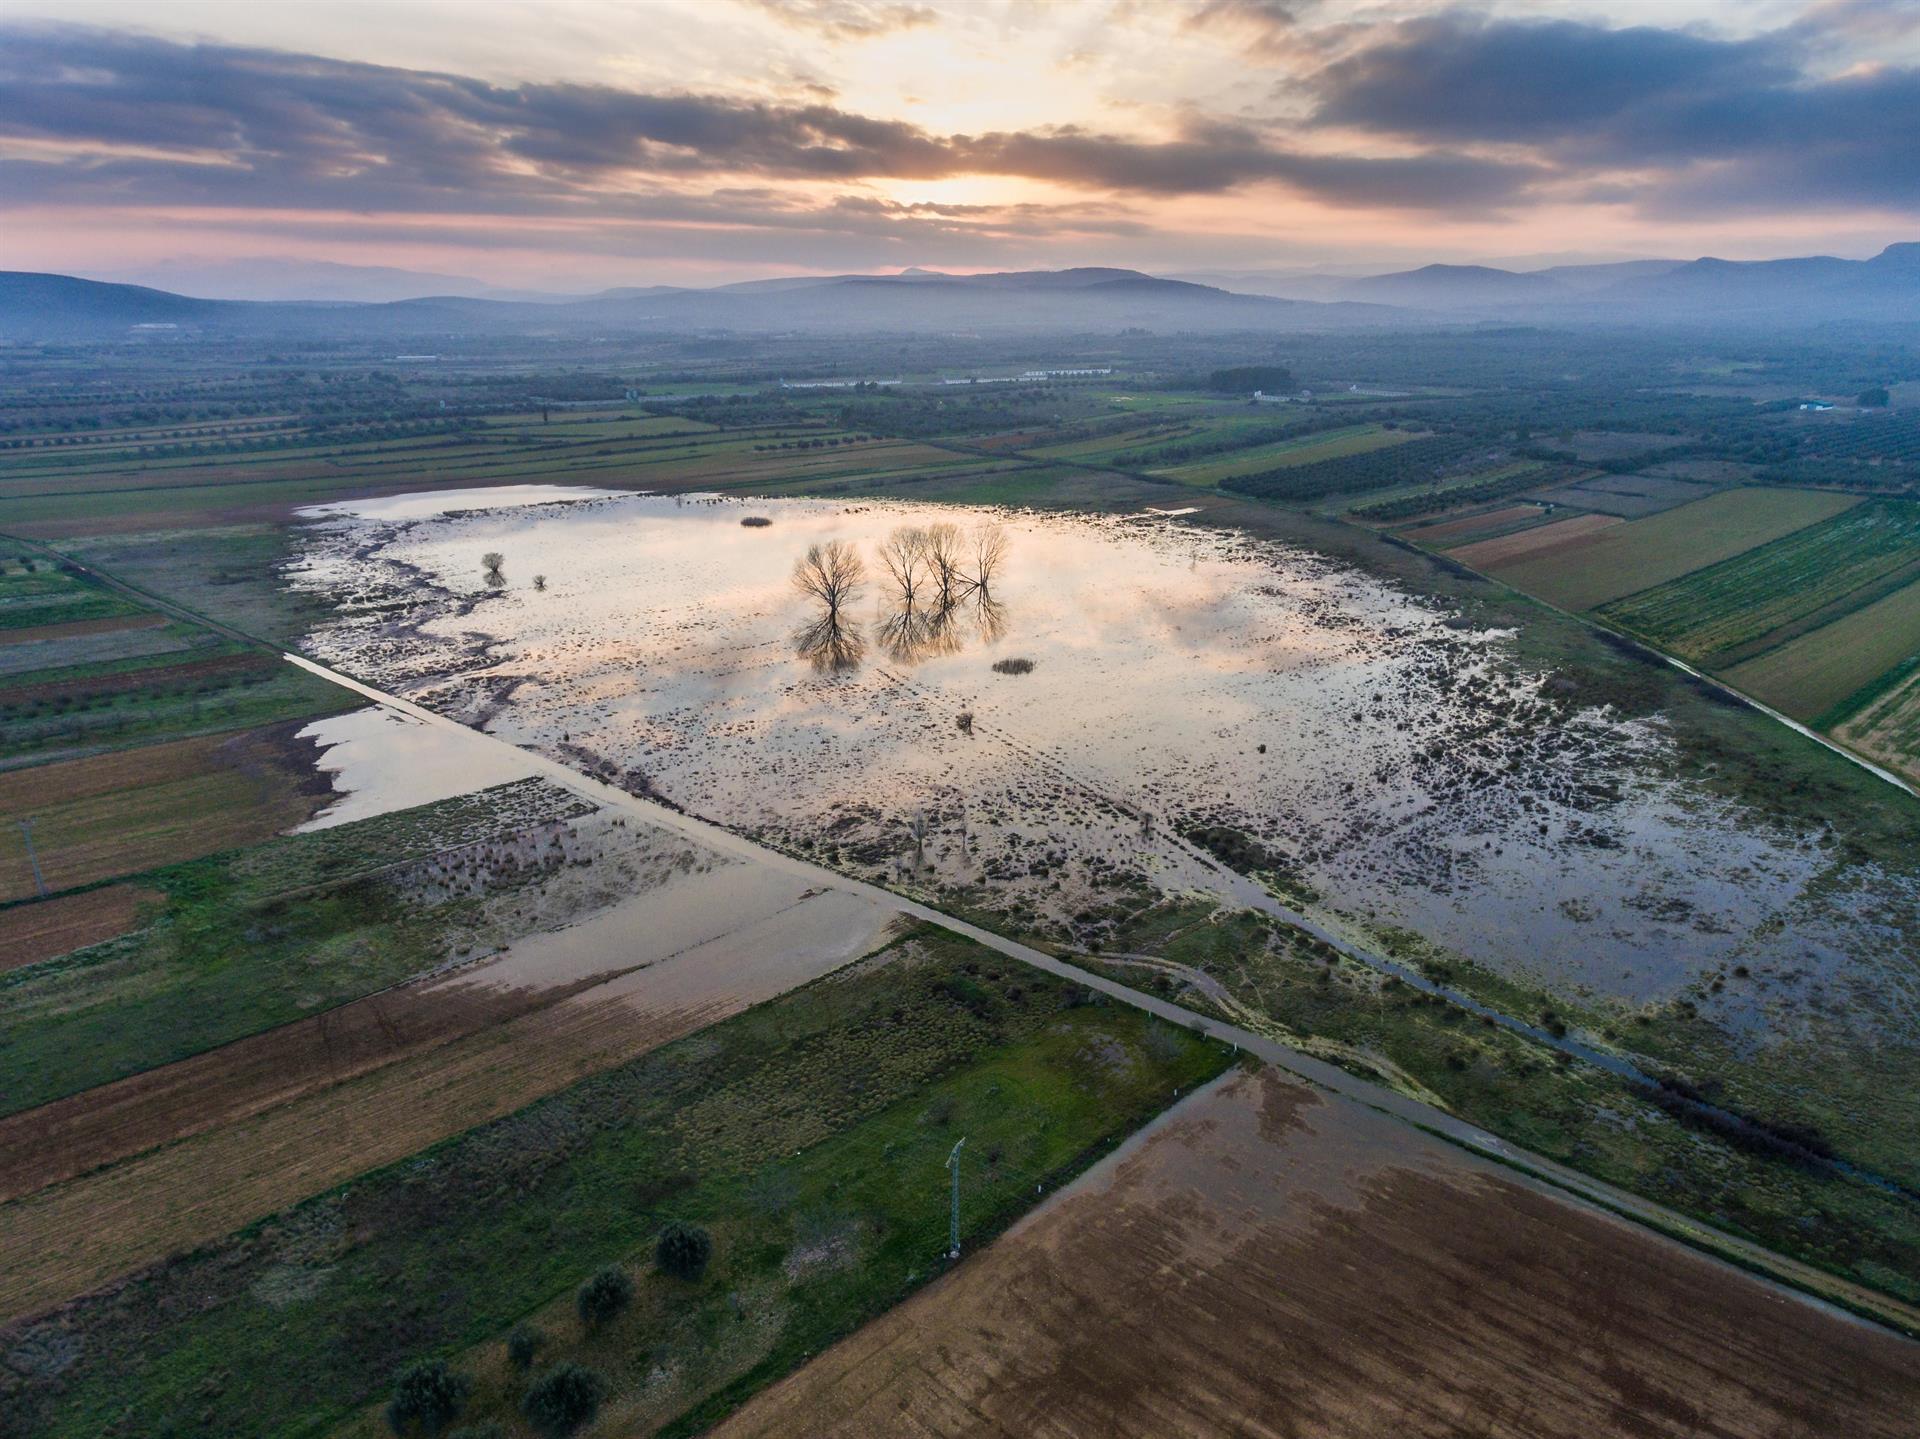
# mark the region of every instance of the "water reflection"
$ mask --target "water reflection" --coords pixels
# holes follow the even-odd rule
[[[994,597],[991,589],[1009,546],[1002,526],[982,523],[969,534],[951,522],[895,528],[877,547],[882,606],[873,631],[879,647],[895,663],[912,663],[959,653],[969,632],[988,644],[1004,636],[1008,623],[1006,605]],[[819,669],[847,669],[857,666],[865,650],[865,638],[845,612],[864,582],[865,566],[853,546],[838,541],[811,547],[795,565],[794,586],[819,608],[818,615],[795,634],[796,651]]]
[[[865,652],[865,641],[847,612],[864,587],[865,567],[854,545],[839,539],[812,545],[795,564],[791,581],[798,592],[816,605],[819,612],[793,635],[796,652],[820,671],[843,671],[857,668]]]

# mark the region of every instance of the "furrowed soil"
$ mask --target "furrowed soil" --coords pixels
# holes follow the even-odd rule
[[[1547,1194],[1348,1102],[1321,1097],[1272,1073],[1234,1076],[1188,1101],[981,1253],[764,1394],[715,1431],[718,1436],[1129,1436],[1510,1436],[1514,1439],[1585,1439],[1598,1434],[1686,1439],[1747,1439],[1751,1436],[1907,1436],[1920,1394],[1920,1346],[1803,1301],[1620,1221]]]
[[[210,735],[0,774],[0,899],[22,899],[36,892],[17,820],[34,819],[33,841],[47,885],[57,892],[261,841],[304,822],[325,804],[333,791],[327,776],[316,771],[317,745],[296,738],[301,721],[290,721],[233,735]],[[24,911],[0,915],[0,933],[15,923],[31,923]]]
[[[1585,514],[1508,535],[1476,542],[1452,549],[1449,557],[1474,567],[1493,568],[1523,560],[1536,560],[1583,546],[1595,535],[1622,523],[1618,516]]]
[[[126,934],[139,925],[142,910],[163,905],[164,895],[135,885],[113,885],[0,910],[0,973],[23,967]]]

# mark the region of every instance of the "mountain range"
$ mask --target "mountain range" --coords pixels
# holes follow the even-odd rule
[[[106,339],[166,331],[199,334],[455,337],[465,334],[726,331],[917,332],[1173,330],[1203,332],[1372,328],[1480,320],[1547,323],[1728,324],[1920,321],[1920,243],[1904,243],[1863,261],[1820,256],[1761,261],[1645,260],[1524,270],[1445,264],[1371,276],[1300,270],[1175,277],[1104,267],[959,275],[915,268],[887,275],[792,276],[701,289],[667,286],[614,288],[583,297],[500,291],[369,300],[327,299],[324,286],[309,286],[306,298],[198,298],[152,287],[27,272],[0,272],[0,339],[15,341]],[[388,288],[449,278],[379,270],[373,283]],[[244,283],[272,277],[255,262]]]

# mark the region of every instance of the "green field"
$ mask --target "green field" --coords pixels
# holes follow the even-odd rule
[[[1567,609],[1584,610],[1677,578],[1836,515],[1858,503],[1857,497],[1823,492],[1767,488],[1728,491],[1596,534],[1589,543],[1571,552],[1500,568],[1494,572],[1506,583]]]
[[[1158,469],[1152,472],[1190,485],[1211,486],[1222,480],[1277,468],[1309,465],[1317,462],[1387,448],[1420,437],[1417,432],[1385,429],[1377,425],[1369,424],[1334,430],[1327,430],[1224,454],[1194,463]]]
[[[1802,721],[1835,724],[1854,708],[1847,703],[1890,671],[1920,653],[1920,583],[1914,583],[1725,672],[1727,681]]]
[[[351,1433],[385,1434],[375,1410],[400,1365],[445,1355],[477,1379],[464,1421],[513,1418],[527,1379],[502,1362],[501,1339],[516,1321],[531,1320],[545,1333],[540,1365],[578,1358],[608,1378],[605,1432],[693,1432],[942,1272],[948,1210],[947,1154],[963,1135],[962,1243],[973,1249],[1182,1093],[1224,1069],[1229,1049],[1106,1002],[953,937],[921,931],[889,952],[619,1067],[148,1274],[134,1287],[71,1306],[60,1325],[80,1342],[70,1365],[0,1388],[0,1423],[17,1436],[322,1434],[362,1413]],[[699,1282],[670,1279],[651,1268],[650,1244],[666,1219],[698,1222],[715,1236],[714,1262]],[[575,1286],[606,1263],[623,1264],[635,1278],[635,1301],[619,1319],[589,1334],[572,1311]]]
[[[1714,669],[1747,658],[1786,626],[1850,604],[1857,593],[1885,580],[1899,580],[1920,561],[1920,502],[1875,500],[1719,563],[1603,606],[1597,613],[1625,629],[1649,639],[1689,661]],[[1881,597],[1874,593],[1857,597],[1860,604]]]

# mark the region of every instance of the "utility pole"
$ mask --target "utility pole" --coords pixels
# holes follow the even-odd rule
[[[48,891],[37,858],[32,837],[33,818],[29,817],[19,822],[25,845],[26,852],[30,863],[39,897],[46,898]]]
[[[956,1260],[960,1255],[960,1151],[966,1140],[963,1136],[954,1146],[947,1163],[952,1175],[952,1193],[949,1260]]]

